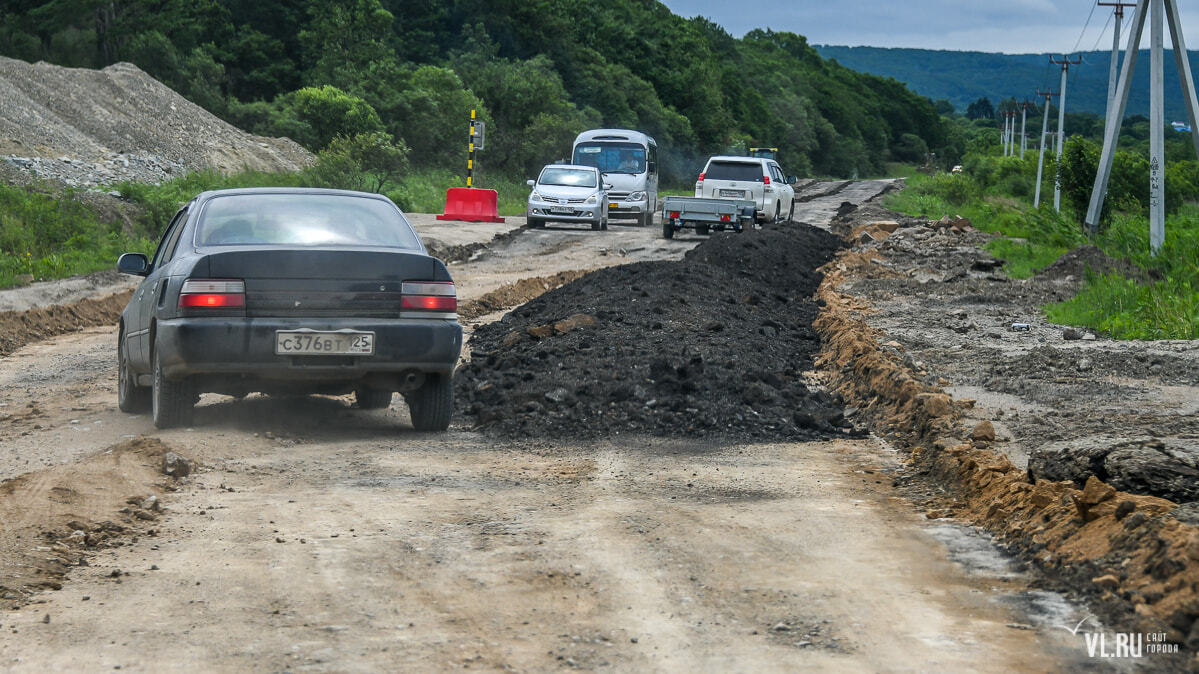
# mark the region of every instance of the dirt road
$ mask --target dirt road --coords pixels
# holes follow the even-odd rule
[[[32,344],[0,362],[0,478],[46,469],[22,480],[20,493],[66,512],[96,504],[105,490],[124,489],[120,496],[157,495],[165,510],[69,569],[59,591],[4,595],[9,610],[0,614],[0,667],[21,671],[72,670],[438,670],[787,671],[810,669],[853,671],[1047,671],[1083,666],[1086,649],[1065,630],[1081,617],[1063,598],[1039,590],[982,539],[949,523],[925,522],[891,486],[898,455],[876,439],[752,445],[643,438],[587,443],[499,442],[457,425],[444,435],[413,434],[402,402],[378,413],[355,410],[342,398],[203,398],[193,429],[157,432],[146,418],[115,411],[114,330],[104,327]],[[678,258],[699,239],[664,240],[652,228],[618,227],[602,234],[566,228],[522,233],[451,269],[466,301],[519,279],[640,260]],[[111,469],[126,482],[85,481],[67,468],[106,457],[107,447],[144,435],[199,463],[198,470],[173,492],[140,478],[136,454]],[[797,205],[796,220],[825,222],[843,200],[868,199],[884,186],[859,184]],[[60,548],[25,537],[24,546],[49,558]]]

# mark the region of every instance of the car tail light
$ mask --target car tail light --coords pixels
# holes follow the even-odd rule
[[[403,282],[402,287],[402,297],[401,301],[402,315],[406,317],[456,318],[457,312],[457,302],[455,285],[451,282]]]
[[[245,285],[243,280],[218,280],[190,279],[185,281],[180,292],[178,306],[182,308],[245,308]]]
[[[769,176],[768,175],[764,175],[763,177],[765,186],[766,185],[770,185],[771,184],[771,180]]]
[[[731,222],[731,216],[727,214],[721,215],[721,219],[720,217],[721,222]]]
[[[699,174],[697,182],[703,182],[705,179],[705,173],[700,173],[702,174]]]
[[[676,219],[680,218],[681,214],[679,211],[673,211],[669,213],[669,218],[672,219]]]

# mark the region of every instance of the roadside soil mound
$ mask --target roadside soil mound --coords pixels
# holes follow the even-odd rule
[[[1100,275],[1119,274],[1127,278],[1145,282],[1155,280],[1150,273],[1129,261],[1110,257],[1095,245],[1085,245],[1067,252],[1051,264],[1037,272],[1036,276],[1040,279],[1049,280],[1072,280],[1081,282],[1088,271]]]
[[[489,432],[504,436],[605,437],[622,433],[645,433],[667,436],[808,439],[850,432],[837,401],[822,391],[810,389],[805,379],[820,342],[811,325],[819,309],[811,296],[823,276],[816,269],[831,258],[840,245],[836,237],[814,227],[793,227],[713,236],[677,262],[647,262],[602,269],[545,294],[494,323],[479,328],[471,339],[472,359],[456,379],[458,410]]]
[[[90,186],[129,180],[156,182],[194,170],[211,169],[227,172],[249,169],[273,171],[297,170],[309,164],[312,155],[291,140],[253,136],[233,127],[178,94],[129,63],[118,63],[101,70],[66,68],[40,62],[36,64],[0,57],[0,150],[15,166],[43,177],[61,180],[69,185]]]
[[[90,327],[116,324],[122,311],[131,297],[132,289],[106,297],[86,299],[73,303],[20,311],[0,312],[0,356],[5,356],[32,342]]]
[[[155,438],[136,438],[103,450],[80,462],[67,464],[25,474],[0,483],[0,567],[0,607],[17,608],[38,590],[61,589],[63,580],[73,567],[86,567],[89,550],[123,544],[126,536],[141,532],[153,535],[153,525],[162,509],[157,496],[175,488],[175,479],[163,473],[163,459],[169,449]],[[116,579],[122,573],[118,570],[104,572]]]

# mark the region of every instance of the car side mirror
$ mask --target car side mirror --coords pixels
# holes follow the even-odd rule
[[[647,167],[649,173],[656,173],[657,171],[657,166],[656,162],[649,162]]]
[[[611,190],[613,189],[613,185],[609,184],[604,184],[602,188],[606,191]]]
[[[796,184],[798,179],[797,176],[787,176],[787,181],[786,179],[787,184],[792,185]]]
[[[529,187],[533,187],[536,184],[534,180],[527,180],[526,183]]]
[[[122,273],[139,276],[144,276],[148,275],[149,269],[149,261],[146,255],[139,253],[128,253],[120,255],[117,264],[118,271]]]

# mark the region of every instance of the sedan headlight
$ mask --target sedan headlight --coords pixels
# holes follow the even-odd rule
[[[585,204],[589,205],[593,205],[598,203],[598,195],[593,194],[586,199]]]
[[[633,201],[640,201],[646,199],[646,193],[642,191],[637,191],[639,192],[634,192],[629,195],[628,200]]]
[[[544,201],[543,197],[535,190],[530,193],[529,200],[532,201]]]

